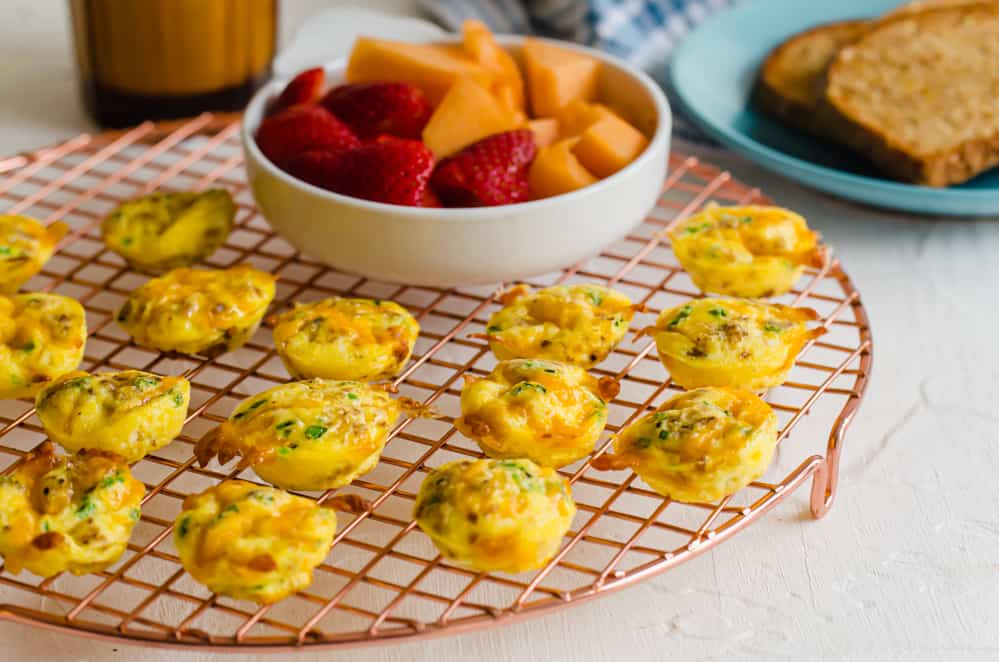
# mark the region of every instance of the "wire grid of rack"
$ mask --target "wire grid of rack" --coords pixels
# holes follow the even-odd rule
[[[426,471],[452,459],[482,454],[452,427],[464,373],[485,375],[495,363],[484,342],[468,336],[483,329],[499,286],[440,289],[377,282],[338,272],[297,253],[271,231],[254,206],[243,172],[236,116],[206,114],[184,122],[142,125],[128,131],[77,137],[54,147],[0,161],[0,211],[68,222],[72,229],[58,252],[27,288],[74,296],[87,308],[89,336],[83,370],[136,369],[187,376],[192,382],[191,412],[181,438],[133,466],[133,473],[148,486],[142,514],[123,559],[103,572],[77,577],[65,573],[48,579],[0,571],[0,617],[90,636],[155,645],[253,650],[353,645],[460,631],[504,622],[570,605],[665,571],[729,538],[811,479],[811,511],[821,518],[835,494],[840,445],[866,388],[872,360],[870,327],[858,294],[836,260],[808,273],[800,287],[780,300],[816,308],[828,333],[802,352],[788,382],[766,394],[782,423],[777,458],[765,477],[717,504],[681,504],[662,498],[628,471],[600,472],[590,463],[610,445],[609,435],[663,401],[673,388],[648,339],[626,341],[592,373],[621,379],[622,391],[610,406],[608,430],[592,456],[562,470],[571,480],[579,511],[559,554],[540,571],[519,575],[476,573],[443,560],[411,519],[412,500]],[[212,594],[183,571],[172,543],[172,523],[183,497],[237,473],[214,463],[200,469],[191,454],[195,439],[225,418],[238,400],[288,379],[264,328],[244,347],[211,360],[160,354],[136,347],[114,322],[114,314],[130,290],[145,280],[100,243],[99,220],[120,201],[155,190],[190,190],[211,186],[229,188],[238,202],[237,228],[206,265],[220,268],[244,261],[281,276],[274,309],[336,294],[391,298],[410,308],[423,327],[412,361],[396,382],[401,393],[433,406],[444,415],[440,420],[403,420],[395,429],[376,469],[339,492],[358,494],[369,504],[361,514],[344,516],[333,546],[309,589],[264,608]],[[596,257],[562,272],[524,281],[537,287],[563,282],[598,282],[618,288],[649,308],[633,320],[633,330],[646,325],[662,310],[698,293],[664,242],[663,229],[711,201],[727,204],[770,202],[763,194],[699,159],[674,153],[658,206],[643,225]],[[0,402],[0,472],[8,472],[45,437],[29,401]],[[329,493],[308,495],[325,501]]]

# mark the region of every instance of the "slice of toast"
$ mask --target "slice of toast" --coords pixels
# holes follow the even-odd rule
[[[824,94],[816,117],[819,126],[869,158],[888,175],[903,181],[932,186],[944,186],[962,182],[999,163],[999,1],[920,11],[877,23],[851,44],[840,49],[826,71]]]

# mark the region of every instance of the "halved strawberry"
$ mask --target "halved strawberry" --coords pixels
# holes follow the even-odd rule
[[[434,189],[445,205],[458,207],[503,205],[526,201],[529,195],[528,184],[528,169],[537,152],[533,131],[525,129],[519,129],[490,136],[465,148],[458,153],[440,162],[431,179]]]
[[[396,138],[391,136],[383,136],[347,153],[337,168],[337,172],[330,184],[331,189],[347,195],[384,203],[415,206],[424,206],[428,189],[428,182],[434,166],[433,154],[419,141]]]
[[[310,184],[332,190],[332,181],[338,177],[345,157],[349,152],[344,150],[310,150],[296,155],[290,158],[285,169],[288,173]]]
[[[422,91],[411,84],[400,82],[382,82],[340,85],[327,93],[320,103],[348,125],[362,138],[371,138],[385,134],[404,138],[419,139],[432,113],[432,107]]]
[[[288,83],[278,98],[273,104],[270,110],[271,114],[297,104],[317,102],[322,95],[324,83],[324,71],[320,66],[300,72]]]
[[[358,147],[360,142],[350,128],[321,106],[309,105],[296,105],[281,111],[263,120],[257,132],[256,141],[262,152],[279,167],[286,168],[289,160],[297,154],[312,150],[349,150]]]

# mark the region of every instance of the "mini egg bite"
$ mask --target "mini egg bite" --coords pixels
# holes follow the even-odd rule
[[[824,327],[808,328],[805,323],[819,319],[815,310],[739,299],[705,298],[693,300],[662,312],[654,326],[644,331],[655,339],[660,359],[669,372],[674,383],[685,388],[708,386],[731,386],[753,391],[763,390],[783,383],[792,367],[797,356],[807,343],[825,333]]]
[[[236,208],[231,195],[225,190],[214,189],[201,192],[156,193],[124,202],[102,221],[101,233],[106,246],[126,260],[130,267],[142,273],[157,275],[179,267],[187,267],[211,255],[222,245],[232,229]]]
[[[752,392],[731,388],[705,387],[681,393],[621,431],[614,439],[615,458],[618,463],[631,468],[655,491],[674,500],[684,502],[713,502],[735,493],[764,474],[772,459],[777,441],[777,417],[769,405]]]
[[[0,398],[15,398],[32,397],[49,382],[64,374],[75,370],[83,359],[87,335],[85,310],[76,300],[64,296],[46,293],[25,293],[10,297],[0,296]]]
[[[450,462],[431,472],[421,484],[414,507],[414,517],[418,525],[430,538],[443,556],[471,570],[517,573],[535,570],[543,566],[556,554],[576,512],[568,481],[550,468],[543,468],[526,459],[481,459]]]
[[[179,268],[147,282],[132,292],[118,313],[117,321],[138,345],[157,350],[213,357],[242,346],[255,332],[275,294],[276,277],[246,264],[242,264],[223,270],[210,270]]]
[[[31,217],[12,215],[0,215],[0,294],[13,294],[25,283],[38,273],[52,255],[56,246],[69,230],[68,226],[61,222],[52,223],[46,226]]]
[[[790,290],[801,276],[806,266],[820,267],[825,263],[827,251],[819,242],[819,235],[809,229],[803,217],[789,210],[771,206],[748,206],[722,207],[713,205],[680,223],[669,233],[674,254],[696,286],[705,292],[737,297],[762,298],[783,294]]]
[[[104,451],[84,450],[72,456],[57,456],[52,442],[45,442],[39,449],[29,454],[13,472],[0,478],[0,554],[3,558],[5,569],[16,575],[24,568],[41,577],[49,577],[64,571],[79,575],[103,570],[117,561],[125,550],[132,530],[140,515],[140,505],[145,492],[143,484],[134,478],[123,458]]]
[[[273,335],[276,349],[289,373],[296,379],[317,378],[364,381],[375,381],[391,378],[400,372],[409,359],[420,330],[419,324],[405,308],[391,301],[367,299],[333,297],[320,301],[306,304],[296,303],[293,308],[268,320],[274,326]]]
[[[347,485],[357,477],[370,471],[377,464],[389,432],[402,411],[402,404],[383,390],[360,382],[313,379],[276,386],[241,402],[227,420],[200,440],[195,446],[195,454],[203,466],[215,455],[223,465],[236,456],[242,456],[241,467],[251,466],[260,478],[278,487],[296,490],[327,490]]]
[[[516,287],[502,295],[501,300],[504,306],[490,317],[486,331],[491,349],[498,359],[527,358],[550,359],[589,368],[605,359],[624,337],[636,309],[625,295],[605,287],[592,284],[579,285],[558,285],[532,292],[526,287]]]
[[[500,362],[487,377],[471,379],[464,387],[461,394],[461,416],[453,423],[461,433],[477,442],[487,456],[499,458],[527,458],[542,466],[562,467],[590,454],[607,421],[606,399],[612,399],[618,389],[614,380],[597,380],[579,366],[541,359],[514,359]]]
[[[187,415],[191,386],[184,377],[162,376],[138,370],[92,374],[76,371],[62,376],[39,392],[36,398],[36,412],[48,436],[69,452],[85,448],[113,451],[131,463],[168,444],[180,434]]]
[[[310,585],[314,570],[327,555],[336,532],[337,518],[333,509],[319,506],[315,501],[276,489],[238,480],[228,480],[184,499],[181,513],[175,519],[174,541],[182,564],[188,573],[215,593],[240,600],[247,600],[262,604],[274,603]]]

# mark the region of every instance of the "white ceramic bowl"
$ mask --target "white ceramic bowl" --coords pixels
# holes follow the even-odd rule
[[[603,61],[599,96],[652,138],[645,152],[619,172],[591,186],[564,195],[512,205],[481,208],[417,208],[378,203],[337,194],[303,182],[280,170],[261,153],[253,138],[269,101],[280,93],[287,81],[272,81],[253,97],[243,117],[242,136],[248,178],[257,204],[275,231],[305,254],[338,269],[376,279],[430,286],[447,286],[496,283],[545,273],[570,266],[621,238],[640,223],[658,199],[666,172],[671,124],[671,112],[662,91],[647,75],[602,52],[558,41],[559,46],[585,52]],[[326,67],[328,85],[342,83],[346,63],[341,60]],[[518,58],[521,37],[502,37],[501,42]]]

